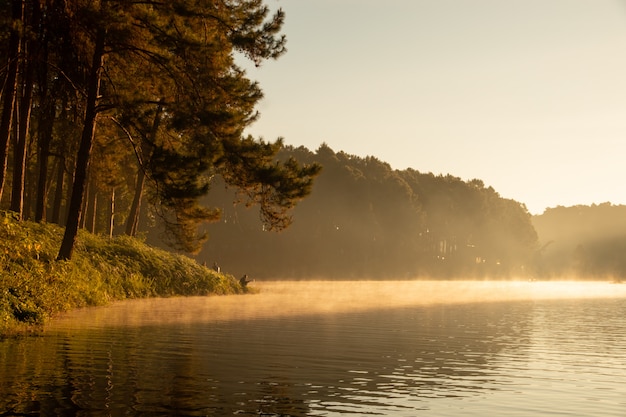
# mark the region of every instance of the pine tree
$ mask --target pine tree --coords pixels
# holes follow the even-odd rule
[[[11,150],[14,162],[11,209],[22,215],[34,204],[23,205],[25,196],[36,196],[35,220],[45,222],[47,201],[52,200],[51,221],[62,223],[62,207],[66,208],[65,232],[58,259],[70,259],[78,229],[87,220],[82,213],[89,206],[92,229],[96,218],[97,191],[109,193],[120,184],[90,172],[93,144],[118,145],[118,155],[134,155],[137,163],[124,167],[125,172],[134,169],[135,183],[134,203],[129,208],[127,233],[136,234],[138,214],[144,192],[167,226],[174,245],[189,251],[196,250],[204,237],[196,231],[199,223],[217,219],[220,211],[200,205],[199,199],[209,191],[210,178],[219,174],[234,187],[241,187],[249,202],[259,204],[265,221],[277,229],[289,225],[288,213],[295,203],[307,194],[318,166],[303,167],[293,161],[276,162],[276,154],[283,142],[270,143],[243,137],[244,129],[258,117],[255,107],[262,96],[260,88],[235,64],[234,55],[240,53],[258,65],[285,53],[285,37],[280,34],[285,15],[280,10],[271,15],[261,0],[174,0],[170,2],[129,2],[121,0],[49,0],[45,2],[12,0],[1,4],[4,17],[0,19],[0,38],[7,41],[0,49],[6,67],[0,117],[0,198]],[[30,165],[29,140],[36,140],[38,166]],[[36,190],[25,189],[26,172],[36,172]],[[15,131],[15,147],[9,148],[11,133]],[[54,186],[54,198],[48,199],[48,188]],[[86,200],[88,183],[93,191]],[[126,156],[116,162],[127,165]],[[111,140],[119,134],[123,141]],[[50,168],[49,157],[55,158]]]

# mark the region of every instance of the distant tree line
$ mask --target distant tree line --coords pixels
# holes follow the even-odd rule
[[[419,172],[413,169],[397,170],[373,157],[362,158],[333,150],[325,144],[314,152],[302,147],[287,147],[278,155],[283,158],[292,157],[303,163],[316,163],[323,167],[310,196],[294,210],[295,221],[292,227],[277,234],[267,232],[259,222],[257,212],[235,203],[238,195],[216,177],[209,204],[221,207],[224,215],[221,221],[209,226],[210,240],[198,256],[201,261],[220,264],[224,268],[262,278],[400,278],[427,277],[440,279],[480,278],[579,279],[626,280],[626,206],[607,203],[597,205],[549,208],[541,215],[532,216],[523,204],[500,196],[493,188],[485,186],[481,180],[464,181],[454,176]]]
[[[622,280],[626,277],[626,206],[607,203],[588,206],[580,205],[569,207],[560,206],[548,209],[542,215],[533,217],[533,225],[541,237],[541,244],[536,257],[536,267],[538,276],[545,278],[592,278]]]
[[[294,210],[295,224],[280,233],[268,233],[258,221],[257,213],[233,202],[237,200],[237,193],[216,182],[213,189],[223,191],[211,193],[209,204],[220,207],[224,215],[221,221],[208,227],[210,238],[198,258],[208,263],[216,262],[227,269],[269,278],[378,278],[427,277],[445,278],[508,277],[529,274],[538,245],[538,238],[525,205],[503,198],[492,187],[485,187],[481,180],[464,181],[451,175],[445,176],[419,172],[413,169],[397,170],[373,157],[362,158],[333,150],[325,144],[314,152],[302,147],[283,149],[281,158],[294,158],[304,164],[319,164],[324,168],[315,183],[311,195]]]
[[[190,252],[198,250],[205,237],[196,229],[201,222],[218,220],[219,210],[199,204],[199,199],[209,191],[211,177],[218,174],[227,183],[244,191],[248,202],[260,205],[265,226],[281,230],[290,223],[289,210],[308,193],[319,167],[298,165],[293,159],[277,164],[274,159],[283,142],[269,143],[243,135],[244,129],[258,117],[254,107],[263,95],[260,89],[235,63],[235,53],[245,57],[257,64],[285,53],[285,37],[279,34],[285,17],[280,9],[272,15],[261,0],[185,0],[134,2],[119,0],[0,0],[0,207],[10,209],[20,218],[57,223],[67,227],[58,259],[70,259],[78,228],[85,228],[93,232],[137,234],[140,211],[160,220],[166,238],[174,247]]]

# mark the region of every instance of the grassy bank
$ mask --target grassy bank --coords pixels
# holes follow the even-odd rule
[[[55,261],[62,237],[63,229],[57,226],[16,220],[10,212],[0,211],[0,337],[34,330],[55,314],[75,308],[105,304],[111,301],[132,298],[163,296],[223,294],[240,293],[242,289],[236,279],[229,275],[217,273],[198,264],[192,259],[147,246],[137,239],[122,236],[111,239],[84,232],[80,232],[72,261]]]

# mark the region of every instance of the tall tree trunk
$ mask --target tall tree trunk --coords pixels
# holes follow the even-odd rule
[[[12,0],[12,20],[15,25],[10,32],[8,44],[8,57],[7,74],[5,80],[5,84],[2,113],[0,117],[0,200],[2,198],[6,176],[10,138],[17,86],[17,79],[18,61],[20,46],[20,36],[17,22],[23,22],[24,1],[20,0]]]
[[[38,148],[37,152],[38,158],[38,171],[35,210],[35,221],[38,222],[46,221],[46,200],[48,192],[48,175],[50,148],[52,138],[54,103],[52,103],[52,99],[48,97],[44,99],[42,114],[38,130]]]
[[[27,139],[29,127],[32,104],[32,97],[34,78],[34,59],[33,43],[29,43],[28,47],[23,48],[28,50],[28,59],[23,60],[23,71],[22,84],[23,86],[19,106],[18,134],[14,154],[14,166],[12,184],[12,190],[10,210],[15,212],[21,220],[23,218],[24,196],[25,179],[27,148]]]
[[[81,215],[79,223],[79,229],[85,229],[86,227],[87,211],[88,213],[90,199],[89,199],[91,188],[91,182],[87,179],[85,186],[84,196],[83,199],[81,211]]]
[[[130,210],[126,225],[125,233],[130,236],[136,236],[139,220],[139,216],[141,207],[141,203],[145,181],[145,166],[152,152],[152,148],[155,141],[159,126],[162,112],[162,107],[160,103],[157,108],[150,133],[149,141],[153,142],[148,144],[146,140],[142,141],[141,153],[140,154],[141,158],[138,162],[138,170],[134,198]]]
[[[111,191],[110,204],[109,228],[109,237],[112,238],[113,236],[114,226],[115,204],[115,188],[113,187]]]
[[[65,159],[62,155],[57,158],[58,162],[58,166],[56,182],[55,194],[53,203],[52,208],[52,214],[50,220],[53,224],[60,224],[61,212],[61,207],[63,200],[63,194],[65,174],[66,167],[65,166]]]
[[[97,211],[97,194],[98,194],[96,185],[94,179],[89,179],[87,183],[86,188],[84,200],[85,202],[83,210],[83,219],[81,222],[81,228],[85,229],[94,234],[96,221]]]
[[[54,119],[56,114],[54,93],[50,93],[49,89],[47,65],[39,65],[38,77],[39,81],[39,102],[41,107],[41,111],[37,134],[37,160],[38,164],[35,209],[35,222],[46,222],[46,215],[48,187],[48,175],[50,148],[52,140]],[[47,37],[43,36],[41,47],[41,62],[46,64],[48,57],[48,52]]]
[[[77,156],[75,173],[64,236],[57,258],[59,260],[70,260],[72,255],[80,221],[85,188],[97,119],[97,105],[101,80],[101,74],[104,61],[104,51],[106,32],[100,27],[97,31],[90,75],[88,81],[88,90],[83,130]]]
[[[91,216],[90,228],[89,229],[91,233],[95,233],[96,231],[97,218],[98,200],[98,194],[97,190],[93,192],[93,195],[91,207],[92,207]]]
[[[66,221],[67,221],[69,206],[72,194],[72,189],[74,182],[74,178],[76,166],[76,161],[74,160],[67,162],[67,155],[65,161],[66,161],[65,184],[62,197],[62,204],[61,206],[62,210],[62,214],[61,220],[62,226],[65,226]]]
[[[143,191],[144,186],[145,182],[145,173],[141,167],[137,174],[135,192],[128,218],[126,223],[125,234],[129,236],[136,236],[139,219],[140,210]]]

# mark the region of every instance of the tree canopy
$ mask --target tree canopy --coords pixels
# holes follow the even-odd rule
[[[78,227],[113,233],[115,221],[126,221],[125,233],[136,234],[143,199],[150,203],[150,214],[159,216],[166,228],[169,244],[189,252],[197,251],[206,236],[198,231],[198,224],[219,219],[220,210],[200,204],[200,199],[210,191],[211,178],[217,175],[246,194],[250,203],[260,205],[264,223],[278,230],[290,225],[290,211],[309,191],[320,166],[298,164],[294,159],[278,162],[275,157],[283,141],[268,142],[244,135],[244,129],[258,118],[255,106],[262,97],[261,88],[234,62],[237,53],[259,65],[265,60],[279,58],[286,50],[286,38],[280,34],[285,15],[280,9],[272,13],[261,0],[178,0],[163,2],[56,0],[0,1],[0,31],[3,86],[0,115],[0,198],[22,217],[34,217],[39,221],[54,221],[67,226],[58,259],[70,259]],[[4,192],[6,178],[12,181],[11,196]]]
[[[531,216],[523,204],[501,197],[493,188],[485,186],[481,180],[464,181],[451,175],[436,175],[412,170],[395,170],[388,164],[373,157],[362,158],[333,150],[325,144],[314,152],[304,148],[287,147],[280,152],[283,158],[294,158],[304,164],[320,164],[324,169],[316,180],[311,195],[294,210],[295,221],[292,227],[279,234],[270,234],[259,226],[254,212],[233,204],[234,193],[216,185],[217,192],[209,195],[210,204],[221,207],[224,214],[222,221],[207,227],[213,237],[199,254],[199,259],[210,263],[217,262],[226,269],[261,277],[306,278],[326,277],[343,278],[397,278],[434,277],[441,278],[514,277],[529,274],[537,246],[537,236],[531,222]]]

